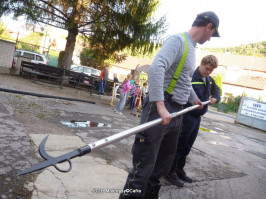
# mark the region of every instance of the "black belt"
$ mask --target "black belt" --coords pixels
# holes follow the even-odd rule
[[[168,93],[165,91],[164,94],[165,101],[166,99],[169,103],[170,101],[172,105],[173,104],[178,107],[181,108],[184,106],[172,100],[173,95]]]

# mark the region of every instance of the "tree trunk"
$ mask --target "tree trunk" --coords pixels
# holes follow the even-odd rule
[[[69,70],[72,63],[72,59],[73,53],[75,46],[76,38],[78,34],[78,30],[68,30],[68,35],[65,49],[65,53],[62,61],[62,68],[64,68],[68,70]]]

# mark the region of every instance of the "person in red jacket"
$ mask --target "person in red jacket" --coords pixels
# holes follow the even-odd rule
[[[101,80],[99,87],[98,93],[100,96],[100,94],[104,95],[104,91],[107,84],[109,73],[109,67],[107,64],[104,69],[102,71],[100,76]]]

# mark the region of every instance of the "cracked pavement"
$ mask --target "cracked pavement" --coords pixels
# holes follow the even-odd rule
[[[127,173],[132,167],[131,160],[131,149],[134,136],[126,138],[92,153],[73,159],[73,169],[68,173],[60,173],[53,166],[40,171],[20,177],[16,177],[17,173],[43,160],[38,154],[38,145],[45,136],[49,134],[45,150],[54,157],[84,146],[87,144],[138,125],[139,118],[132,116],[130,111],[124,108],[124,116],[114,115],[113,108],[109,105],[110,101],[101,99],[97,96],[89,96],[88,92],[79,90],[77,94],[73,88],[60,88],[56,86],[40,82],[35,82],[21,77],[0,75],[1,87],[53,95],[80,98],[96,101],[96,105],[77,102],[72,102],[61,100],[41,98],[23,95],[19,95],[0,92],[0,149],[1,153],[0,158],[0,198],[32,198],[36,199],[55,198],[118,198],[117,190],[122,188],[126,179]],[[160,192],[160,198],[266,198],[266,192],[266,136],[265,132],[238,124],[234,124],[233,117],[210,110],[202,119],[201,126],[212,131],[210,132],[200,130],[199,135],[188,158],[188,162],[185,169],[188,175],[195,181],[191,184],[187,183],[181,188],[171,185],[162,179],[163,185]],[[60,122],[71,120],[111,124],[111,127],[69,127],[64,125]],[[68,168],[67,164],[63,163],[59,167]],[[107,192],[107,189],[118,189]]]

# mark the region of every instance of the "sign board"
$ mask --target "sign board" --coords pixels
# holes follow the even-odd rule
[[[241,114],[256,118],[264,120],[266,120],[266,104],[263,104],[257,101],[246,99],[245,99],[241,108]]]
[[[250,126],[266,131],[266,102],[262,102],[252,98],[244,97],[243,97],[241,101],[237,116],[236,120],[239,124],[240,123]]]

